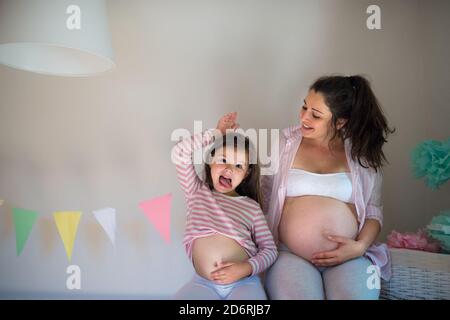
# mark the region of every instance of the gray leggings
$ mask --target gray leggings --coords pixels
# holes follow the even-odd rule
[[[265,286],[269,299],[278,300],[318,300],[327,299],[331,300],[338,299],[355,300],[359,299],[364,300],[374,300],[378,299],[380,290],[375,288],[372,289],[368,287],[367,282],[368,278],[371,274],[367,273],[368,267],[372,265],[369,259],[365,257],[361,257],[354,259],[333,267],[322,268],[318,268],[306,260],[288,251],[280,251],[277,260],[267,272],[265,276]]]

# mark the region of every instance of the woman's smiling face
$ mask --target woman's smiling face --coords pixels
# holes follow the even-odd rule
[[[215,190],[221,193],[223,193],[234,196],[238,194],[234,190],[236,189],[246,176],[248,169],[248,164],[246,152],[243,150],[235,149],[228,153],[226,148],[220,148],[215,150],[215,154],[212,160],[210,167],[212,182]]]
[[[301,107],[300,114],[301,130],[304,137],[323,140],[328,134],[328,130],[331,123],[332,114],[329,109],[326,105],[322,94],[318,93],[313,90],[310,90],[306,98],[305,98],[303,106]]]
[[[313,90],[310,90],[300,111],[300,118],[302,135],[306,138],[317,139],[321,141],[325,141],[332,135],[333,131],[331,123],[332,118],[332,114],[328,106],[326,105],[325,100],[322,94]]]

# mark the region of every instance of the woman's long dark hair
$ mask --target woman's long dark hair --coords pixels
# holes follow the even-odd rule
[[[352,143],[351,156],[353,160],[357,159],[360,165],[366,168],[371,167],[376,170],[382,166],[387,160],[382,149],[383,144],[387,142],[387,136],[395,131],[389,128],[385,117],[378,101],[373,92],[367,79],[358,75],[353,76],[328,76],[320,78],[311,85],[310,89],[323,95],[326,104],[329,108],[332,114],[332,126],[334,133],[331,140],[338,136],[345,140],[349,138]],[[348,121],[338,130],[337,127],[338,119],[344,119]]]
[[[207,160],[205,164],[205,183],[209,186],[210,190],[214,189],[211,173],[211,169],[209,164],[217,149],[227,147],[232,147],[236,150],[240,149],[244,149],[248,160],[248,167],[246,176],[236,189],[237,193],[242,196],[248,196],[257,202],[261,207],[263,206],[260,183],[260,167],[258,161],[256,150],[248,137],[236,132],[232,132],[222,136],[222,139],[216,139],[207,157]]]

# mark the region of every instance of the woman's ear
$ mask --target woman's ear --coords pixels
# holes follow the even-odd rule
[[[347,123],[347,119],[339,118],[337,121],[337,130],[339,130]]]

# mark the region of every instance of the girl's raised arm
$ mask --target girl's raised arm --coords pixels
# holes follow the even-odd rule
[[[215,134],[219,134],[216,128],[207,130],[184,139],[177,143],[173,149],[172,154],[172,159],[175,163],[178,180],[183,191],[184,191],[186,198],[190,198],[199,189],[203,182],[198,176],[195,170],[195,166],[193,160],[193,152],[207,146],[213,142],[215,138]]]

